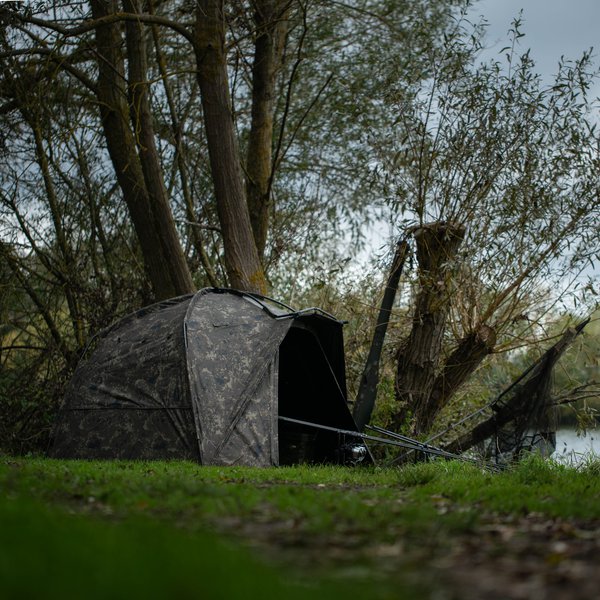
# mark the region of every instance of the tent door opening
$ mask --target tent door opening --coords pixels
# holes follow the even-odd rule
[[[279,356],[278,401],[278,411],[281,416],[329,426],[355,428],[346,405],[345,398],[324,350],[314,332],[301,324],[293,324],[280,347]],[[344,442],[337,433],[279,420],[279,465],[289,465],[303,463],[341,463],[340,448]]]

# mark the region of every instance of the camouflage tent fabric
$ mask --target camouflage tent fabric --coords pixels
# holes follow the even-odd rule
[[[50,455],[63,458],[190,459],[204,464],[265,466],[300,461],[335,462],[338,442],[334,434],[279,422],[280,415],[357,431],[347,406],[341,322],[315,308],[299,312],[278,307],[257,296],[229,290],[209,288],[198,293],[155,304],[126,317],[98,335],[94,351],[78,367],[68,388],[56,425]]]

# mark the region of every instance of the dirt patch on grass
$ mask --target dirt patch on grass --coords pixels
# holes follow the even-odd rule
[[[554,519],[549,519],[539,514],[531,514],[523,517],[488,515],[474,534],[457,539],[449,553],[435,561],[435,568],[439,570],[448,589],[455,591],[451,597],[467,600],[485,598],[489,600],[505,600],[590,599],[598,598],[600,586],[600,571],[597,566],[600,553],[600,523]]]
[[[278,519],[266,506],[250,519],[221,519],[213,524],[222,532],[231,534],[259,550],[266,559],[305,572],[313,570],[327,571],[334,577],[355,577],[361,579],[408,579],[413,584],[422,582],[431,591],[423,596],[454,600],[535,600],[561,599],[596,600],[600,587],[598,560],[600,554],[600,522],[554,519],[535,513],[524,516],[483,514],[471,532],[444,537],[426,536],[420,539],[403,538],[401,529],[388,531],[384,538],[373,536],[373,532],[340,528],[335,534],[310,532],[301,518]],[[462,507],[443,505],[444,512],[451,512]]]

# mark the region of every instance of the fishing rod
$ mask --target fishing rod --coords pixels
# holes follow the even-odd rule
[[[424,452],[428,452],[429,450],[445,452],[441,448],[437,447],[431,445],[426,442],[421,442],[412,438],[403,435],[386,429],[378,426],[365,425],[366,428],[381,434],[386,435],[398,440],[414,444],[418,447],[420,451]],[[453,455],[459,459],[460,455]]]
[[[448,459],[472,462],[472,460],[446,451],[436,447],[423,444],[417,441],[381,428],[381,432],[398,439],[389,439],[349,430],[334,427],[297,419],[287,417],[279,416],[279,420],[287,422],[332,432],[343,435],[377,443],[381,443],[410,450],[413,450]]]
[[[418,445],[419,447],[418,451],[425,453],[431,453],[431,451],[436,451],[443,452],[450,455],[453,460],[458,460],[462,462],[466,462],[472,464],[497,472],[501,470],[495,465],[478,460],[474,458],[445,451],[438,447],[430,445],[426,442],[422,442],[377,426],[366,425],[365,427],[379,433],[384,434],[396,439],[412,443]],[[397,464],[399,459],[408,457],[414,449],[409,449],[412,451],[395,458],[391,464]]]

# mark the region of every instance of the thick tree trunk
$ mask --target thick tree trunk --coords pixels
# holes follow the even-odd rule
[[[96,27],[96,47],[98,55],[98,82],[97,91],[103,128],[109,154],[135,229],[144,260],[146,271],[157,299],[163,299],[191,291],[187,285],[179,285],[180,278],[172,278],[172,256],[165,254],[161,230],[156,228],[156,220],[154,208],[147,189],[140,161],[137,154],[136,140],[131,130],[121,49],[122,38],[120,25],[115,23]],[[93,18],[100,18],[117,11],[117,3],[109,0],[91,0]],[[172,218],[162,225],[168,227],[172,227]]]
[[[354,409],[354,418],[360,432],[369,423],[375,403],[379,378],[379,364],[385,336],[390,319],[392,308],[408,251],[408,244],[405,240],[397,244],[396,251],[384,293],[369,353],[361,379],[360,385]]]
[[[493,352],[496,342],[496,332],[490,327],[482,325],[476,331],[469,334],[462,339],[446,361],[441,372],[436,378],[428,401],[421,414],[420,425],[423,431],[428,431],[433,424],[436,417],[460,387],[470,376],[487,356]]]
[[[246,187],[248,206],[252,228],[259,256],[263,260],[269,224],[269,215],[271,204],[273,125],[274,121],[274,90],[276,76],[281,63],[287,27],[286,12],[290,0],[256,0],[254,4],[255,8],[254,20],[256,27],[255,47],[252,74],[252,112],[246,163]]]
[[[408,416],[412,414],[414,418],[414,433],[419,435],[423,430],[424,417],[427,413],[430,396],[434,387],[440,358],[443,337],[450,301],[453,272],[453,261],[466,231],[460,225],[442,222],[437,222],[420,227],[415,231],[416,251],[419,268],[419,291],[417,296],[411,331],[399,350],[396,383],[396,397],[398,404],[398,410],[393,420],[393,426],[398,430],[403,427]]]
[[[162,167],[156,146],[152,114],[149,99],[149,85],[147,79],[147,52],[144,33],[140,21],[126,21],[126,33],[128,64],[128,88],[130,104],[130,114],[143,175],[152,209],[153,223],[161,244],[161,251],[169,265],[169,273],[176,296],[194,291],[192,278],[182,248],[174,221],[164,180]],[[125,12],[140,13],[139,0],[123,0]]]
[[[262,293],[266,292],[266,280],[252,231],[246,198],[238,144],[235,132],[230,100],[225,49],[225,23],[223,9],[223,0],[198,0],[195,32],[198,82],[200,87],[211,170],[219,219],[223,236],[225,264],[230,285],[235,288]]]
[[[171,119],[171,125],[176,153],[176,160],[181,182],[181,188],[186,210],[186,216],[191,225],[189,234],[194,248],[211,286],[219,288],[220,284],[206,250],[204,237],[201,232],[195,210],[189,183],[182,134],[183,128],[178,116],[171,86],[169,81],[166,63],[160,41],[159,28],[153,24],[152,30],[156,53],[157,62],[163,85]],[[152,11],[152,3],[150,5]]]

